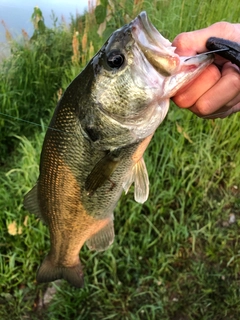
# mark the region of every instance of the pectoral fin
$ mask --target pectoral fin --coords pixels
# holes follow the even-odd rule
[[[131,171],[128,175],[127,180],[124,182],[123,187],[125,191],[125,193],[127,193],[132,183],[134,182],[135,189],[134,190],[134,195],[135,201],[140,202],[138,203],[143,203],[148,199],[149,191],[149,181],[148,174],[145,163],[143,158],[141,158],[133,167]]]
[[[97,190],[100,187],[108,180],[109,180],[111,176],[116,169],[118,165],[120,160],[118,156],[119,154],[115,151],[109,153],[105,156],[97,163],[88,176],[85,183],[85,188],[90,194]]]
[[[25,195],[23,204],[24,204],[25,209],[29,211],[30,213],[34,214],[38,217],[45,223],[47,224],[43,217],[41,213],[41,210],[39,206],[38,198],[37,193],[38,195],[38,186],[37,184]]]
[[[115,234],[114,233],[114,228],[113,219],[112,217],[108,224],[95,234],[89,239],[88,239],[86,243],[88,247],[90,250],[103,251],[105,250],[113,243]]]

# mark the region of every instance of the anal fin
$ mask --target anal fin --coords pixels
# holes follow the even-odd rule
[[[112,217],[111,220],[99,231],[86,241],[86,243],[88,247],[90,250],[103,251],[105,250],[113,243],[115,234],[114,231],[114,225]]]
[[[125,191],[125,193],[127,193],[132,183],[134,182],[135,189],[134,190],[134,200],[140,203],[144,203],[148,198],[149,192],[149,181],[147,169],[143,158],[141,158],[132,168],[130,173],[128,173],[128,176],[126,180],[123,184],[123,187]]]

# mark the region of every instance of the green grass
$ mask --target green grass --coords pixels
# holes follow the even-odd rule
[[[97,319],[108,319],[219,320],[240,319],[240,238],[239,234],[240,220],[240,162],[239,151],[240,147],[239,134],[240,113],[221,120],[201,120],[186,110],[180,110],[172,104],[167,118],[157,131],[145,155],[151,185],[149,199],[143,206],[134,202],[132,188],[127,196],[123,195],[115,211],[115,224],[116,238],[110,249],[102,253],[91,252],[84,247],[81,251],[81,259],[84,266],[85,284],[83,289],[74,289],[65,282],[55,283],[56,293],[50,303],[42,308],[38,307],[49,285],[36,285],[35,278],[36,270],[49,248],[49,237],[47,228],[37,219],[25,211],[22,204],[24,194],[34,185],[38,174],[39,157],[45,130],[57,100],[57,90],[65,87],[83,67],[91,55],[90,45],[91,41],[95,51],[99,49],[110,31],[134,17],[138,10],[145,9],[158,29],[171,40],[180,32],[200,28],[221,20],[239,22],[239,13],[237,0],[227,4],[225,0],[201,1],[145,1],[133,9],[131,1],[126,0],[123,5],[115,5],[115,16],[110,20],[102,40],[97,34],[97,26],[92,16],[79,17],[68,31],[67,27],[54,28],[37,35],[38,40],[29,47],[14,44],[14,54],[0,69],[1,111],[10,115],[39,123],[40,127],[0,116],[1,139],[1,156],[0,179],[0,319]],[[79,31],[80,63],[72,62],[71,40],[74,29]],[[50,59],[43,54],[40,60],[36,58],[39,51],[46,43],[51,38],[49,50]],[[80,40],[87,33],[87,48]],[[236,223],[229,223],[229,217],[234,214],[236,218]],[[50,71],[52,77],[49,83],[45,72]],[[14,236],[10,234],[17,225]],[[66,62],[61,64],[64,54]]]

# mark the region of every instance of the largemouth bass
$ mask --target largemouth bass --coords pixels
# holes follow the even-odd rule
[[[80,249],[85,242],[90,249],[100,251],[107,249],[112,243],[114,239],[113,211],[123,190],[127,192],[133,181],[135,186],[134,196],[136,201],[142,203],[147,200],[149,191],[149,181],[143,155],[155,131],[167,114],[170,98],[181,87],[198,75],[214,58],[210,55],[192,57],[186,61],[186,57],[178,57],[169,41],[162,36],[149,21],[146,13],[142,12],[135,20],[114,32],[85,68],[72,82],[66,90],[57,106],[44,140],[40,162],[40,173],[37,183],[24,199],[24,208],[40,217],[49,226],[51,249],[37,272],[37,282],[48,282],[63,278],[76,287],[83,287],[83,274],[79,256]]]

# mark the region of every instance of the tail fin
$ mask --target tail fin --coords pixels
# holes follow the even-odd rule
[[[44,260],[42,264],[38,270],[37,273],[36,279],[38,283],[49,282],[54,281],[58,279],[64,279],[70,283],[72,285],[77,288],[80,288],[84,286],[84,280],[82,268],[80,263],[72,267],[56,266],[53,265],[48,255]]]

